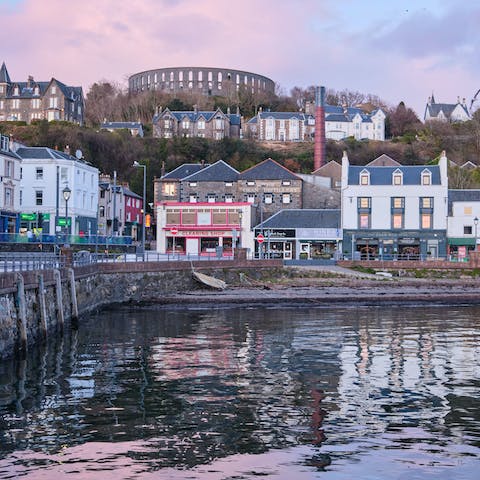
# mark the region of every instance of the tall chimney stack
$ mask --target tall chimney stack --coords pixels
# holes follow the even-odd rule
[[[325,87],[321,86],[322,87],[316,87],[315,92],[315,126],[314,149],[314,172],[326,163],[326,147],[325,124]]]

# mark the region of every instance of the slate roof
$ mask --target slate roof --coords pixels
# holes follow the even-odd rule
[[[212,111],[170,111],[168,108],[159,114],[154,115],[153,119],[153,123],[157,122],[162,118],[166,116],[173,116],[180,123],[185,117],[191,122],[196,122],[202,118],[208,122],[218,114],[219,114],[223,117],[230,117],[225,114],[219,109]],[[229,114],[232,116],[238,116],[235,114]]]
[[[239,175],[239,179],[244,180],[300,180],[299,177],[272,159],[268,159],[246,170]]]
[[[117,193],[123,192],[124,195],[142,200],[142,196],[139,195],[132,191],[127,187],[123,185],[119,185],[117,184],[115,189]],[[99,182],[99,188],[102,190],[110,190],[110,188],[113,192],[113,183],[107,182],[102,182]]]
[[[208,166],[208,164],[204,165],[199,163],[193,164],[186,163],[179,166],[172,171],[164,175],[161,179],[170,179],[181,180],[187,177]]]
[[[286,209],[278,212],[254,228],[276,228],[280,229],[291,228],[330,228],[341,229],[341,216],[340,209]]]
[[[0,83],[11,83],[11,82],[6,66],[4,61],[0,69]]]
[[[435,118],[442,112],[448,120],[450,118],[452,113],[458,105],[463,109],[468,117],[470,117],[467,107],[464,105],[459,103],[455,104],[435,103],[431,103],[427,104],[426,109],[428,112],[430,117]]]
[[[348,185],[360,185],[360,174],[363,170],[369,172],[370,176],[370,185],[392,185],[392,173],[399,170],[403,173],[403,185],[421,185],[421,175],[424,170],[429,170],[432,174],[432,185],[441,185],[440,167],[436,165],[429,165],[427,166],[402,166],[398,167],[394,166],[349,166],[348,177]]]
[[[453,203],[458,202],[480,202],[480,189],[469,189],[467,190],[453,189],[448,191],[448,211],[450,216],[453,214],[452,209]]]
[[[401,164],[384,153],[367,164],[367,166],[401,166]]]
[[[235,169],[227,164],[223,160],[219,160],[213,164],[206,167],[194,173],[187,177],[183,178],[183,180],[188,181],[212,182],[237,181],[239,176],[239,172]]]
[[[74,161],[79,161],[83,163],[88,163],[83,160],[80,160],[66,153],[62,152],[46,147],[21,147],[16,151],[17,155],[23,159],[58,159]]]

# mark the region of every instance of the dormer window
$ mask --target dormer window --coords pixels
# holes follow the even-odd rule
[[[421,184],[424,185],[431,185],[432,181],[431,182],[431,177],[432,175],[430,170],[426,169],[422,171],[421,178]]]
[[[398,169],[394,171],[392,177],[392,184],[395,185],[402,185],[403,183],[403,173],[401,172],[402,171]]]
[[[16,86],[14,89],[13,95],[18,96],[19,94],[19,88]]]
[[[370,183],[370,175],[368,171],[366,170],[362,170],[360,174],[360,185],[369,185]]]

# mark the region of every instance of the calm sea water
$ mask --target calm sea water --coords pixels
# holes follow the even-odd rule
[[[158,307],[120,308],[92,316],[79,327],[49,341],[49,346],[32,351],[25,361],[0,363],[0,478],[51,479],[251,479],[260,477],[276,479],[477,479],[480,463],[480,307],[444,307],[438,308],[411,307],[347,308],[216,308],[166,309]]]

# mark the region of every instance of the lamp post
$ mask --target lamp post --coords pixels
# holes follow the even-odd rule
[[[478,217],[476,217],[473,219],[474,223],[474,232],[475,240],[474,251],[477,251],[477,229],[479,220]]]
[[[70,198],[71,194],[71,190],[67,185],[62,191],[63,197],[65,201],[65,213],[66,233],[65,246],[68,246],[69,225],[68,224],[68,202]]]
[[[141,164],[134,160],[133,167],[138,168],[143,168],[143,198],[142,213],[143,211],[142,218],[142,249],[141,247],[143,259],[145,258],[145,221],[146,199],[146,165]]]

